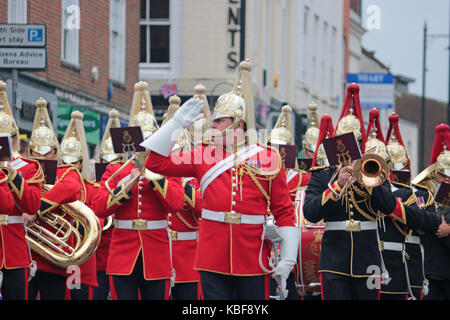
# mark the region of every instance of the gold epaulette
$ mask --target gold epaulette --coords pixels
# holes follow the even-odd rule
[[[417,189],[422,189],[422,190],[427,192],[428,193],[428,197],[427,202],[423,205],[420,207],[426,208],[430,206],[435,204],[434,197],[433,193],[429,187],[419,184],[411,184]]]
[[[89,184],[95,187],[96,188],[97,188],[101,187],[100,183],[89,180],[90,179],[83,178],[84,182]]]
[[[63,165],[58,165],[58,168],[67,168],[67,169],[56,182],[55,185],[59,183],[58,182],[62,181],[65,176],[72,171],[76,171],[79,177],[81,185],[81,195],[80,200],[81,202],[85,202],[86,198],[86,192],[85,179],[80,172],[74,165],[70,164],[65,164]]]
[[[391,181],[391,184],[395,186],[401,186],[399,187],[410,189],[412,192],[412,186],[410,185],[405,184],[398,182]]]
[[[312,171],[316,171],[324,169],[330,168],[330,166],[325,165],[323,166],[315,166],[310,168],[309,170],[310,172]]]
[[[115,160],[109,163],[108,165],[122,164],[126,162],[125,161],[118,159],[120,160]]]

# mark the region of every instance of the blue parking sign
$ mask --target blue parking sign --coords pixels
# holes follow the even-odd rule
[[[41,28],[29,28],[28,31],[28,41],[31,42],[42,42],[43,40],[43,29]]]

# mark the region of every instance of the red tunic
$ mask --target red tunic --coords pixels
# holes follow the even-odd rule
[[[292,201],[295,201],[295,198],[297,190],[301,187],[306,187],[309,181],[311,174],[301,170],[292,169],[288,169],[286,175],[288,188]]]
[[[118,190],[117,197],[113,198],[104,185],[105,181],[123,164],[115,162],[107,167],[101,181],[102,188],[96,194],[93,206],[94,210],[98,217],[105,218],[113,213],[116,220],[129,220],[140,219],[151,221],[166,220],[168,213],[182,209],[184,201],[184,192],[180,178],[165,178],[155,183],[142,178],[133,188],[128,196],[125,191],[126,180],[135,166],[131,163],[122,170],[109,184],[112,189]],[[106,273],[113,275],[129,275],[133,270],[137,258],[142,249],[144,278],[148,280],[167,279],[172,276],[172,267],[168,233],[168,229],[144,230],[136,230],[120,229],[115,227],[112,232],[112,236],[110,245]]]
[[[201,211],[202,205],[201,193],[197,179],[193,178],[188,180],[187,179],[182,182],[185,189],[185,204],[182,210],[170,214],[171,230],[177,232],[197,232],[200,224]],[[195,282],[199,282],[200,279],[198,271],[193,268],[195,255],[197,244],[197,240],[175,240],[175,235],[172,239],[172,247],[173,265],[176,272],[175,283]]]
[[[10,164],[16,171],[11,178],[10,182],[0,184],[0,214],[10,216],[21,216],[23,212],[33,215],[37,213],[40,204],[41,190],[41,184],[43,177],[43,172],[38,162],[30,159],[20,157],[15,159]],[[28,245],[25,236],[25,231],[23,223],[0,225],[0,268],[12,269],[17,268],[29,267],[30,263],[30,257]],[[5,177],[4,172],[0,170],[0,180]]]
[[[270,208],[278,226],[294,226],[294,212],[286,182],[286,177],[278,151],[266,146],[258,146],[258,152],[247,159],[243,159],[243,163],[237,169],[233,167],[228,169],[212,180],[206,188],[202,187],[203,210],[207,210],[219,212],[234,212],[249,215],[261,215],[265,217],[267,213],[267,200],[249,174],[243,172],[251,166],[260,174],[254,175],[264,191],[270,195]],[[195,269],[231,275],[261,275],[265,273],[259,265],[259,255],[261,247],[262,224],[234,224],[202,219],[199,231],[199,237],[194,265]],[[196,177],[201,183],[205,174],[219,162],[231,155],[221,147],[202,145],[188,153],[173,155],[165,157],[154,152],[150,152],[145,165],[152,171],[172,176]],[[265,240],[262,249],[262,264],[269,270],[268,261],[271,246],[270,241]],[[269,180],[271,185],[271,190],[269,193]]]
[[[81,284],[84,284],[95,287],[98,287],[96,270],[97,272],[96,263],[96,251],[89,259],[80,265],[81,275]],[[84,184],[86,188],[86,196],[85,203],[88,207],[92,208],[93,197],[100,187],[99,183],[94,183],[84,179]]]
[[[54,186],[41,197],[41,207],[39,210],[39,215],[42,215],[47,212],[52,212],[64,216],[64,214],[59,207],[61,205],[73,202],[79,200],[83,202],[85,201],[86,191],[82,176],[74,165],[63,165],[62,166],[58,166],[56,174],[57,180]],[[67,276],[66,268],[61,268],[55,265],[40,255],[33,252],[33,259],[36,261],[38,270],[42,271]],[[72,220],[73,218],[65,216],[65,218]],[[68,242],[68,244],[72,244],[71,238]]]
[[[96,258],[96,266],[98,271],[101,271],[106,272],[107,259],[109,254],[109,250],[111,239],[113,228],[113,226],[102,232],[101,237],[100,243],[95,254]],[[105,219],[100,218],[100,221],[103,228],[105,221]]]

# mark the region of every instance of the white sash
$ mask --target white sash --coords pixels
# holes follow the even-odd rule
[[[200,184],[202,191],[202,198],[206,189],[212,181],[224,172],[231,168],[234,164],[234,160],[237,155],[241,160],[245,160],[263,150],[263,148],[255,144],[253,144],[244,148],[240,150],[235,154],[231,154],[226,158],[220,161],[206,172],[201,179]]]
[[[16,171],[17,171],[25,166],[29,164],[29,163],[19,158],[17,158],[17,159],[10,162],[9,166]]]
[[[289,183],[298,173],[298,171],[291,169],[289,169],[287,176],[287,183]]]

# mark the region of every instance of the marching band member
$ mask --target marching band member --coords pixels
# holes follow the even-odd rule
[[[298,258],[295,269],[296,275],[296,285],[303,300],[314,300],[321,299],[320,290],[320,282],[318,270],[318,266],[321,247],[320,241],[321,241],[325,226],[322,221],[313,225],[304,218],[303,207],[307,185],[301,187],[297,190],[295,208],[296,218],[301,228],[301,234]],[[331,137],[335,131],[332,122],[332,118],[328,115],[322,116],[319,127],[317,129],[318,118],[315,111],[317,107],[314,103],[309,105],[310,113],[310,126],[305,134],[305,138],[302,143],[303,145],[305,157],[310,158],[312,167],[324,165],[328,164],[323,144],[320,144],[317,154],[315,153],[316,147],[320,134]],[[311,268],[311,272],[307,272],[307,265]],[[311,175],[308,171],[308,182]],[[313,246],[313,242],[318,244]]]
[[[406,251],[404,241],[410,227],[419,228],[432,233],[436,232],[439,225],[439,220],[437,216],[425,215],[419,208],[416,203],[416,199],[411,186],[399,182],[393,181],[393,172],[389,167],[391,189],[395,196],[401,199],[404,205],[405,215],[404,221],[387,218],[382,220],[378,227],[378,231],[380,239],[383,261],[391,279],[388,283],[382,283],[380,290],[380,299],[385,300],[403,300],[407,298],[416,299],[412,292],[408,269],[407,260],[409,257]],[[382,133],[379,118],[379,111],[375,108],[369,111],[369,123],[363,143],[365,151],[377,154],[387,163],[391,165],[391,158]],[[393,151],[392,145],[390,150]]]
[[[450,238],[441,228],[445,228],[445,224],[450,222],[450,210],[434,202],[434,197],[438,184],[443,182],[450,183],[450,153],[447,148],[450,148],[450,139],[449,126],[445,124],[441,124],[435,127],[435,134],[431,158],[430,165],[411,181],[414,187],[421,190],[416,191],[418,202],[425,205],[427,211],[433,211],[433,208],[441,217],[442,223],[435,235],[429,234],[421,234],[421,242],[424,248],[424,262],[425,276],[429,281],[428,294],[423,297],[424,300],[431,300],[450,299],[450,242]],[[427,203],[432,203],[432,205],[426,206]]]
[[[39,208],[43,175],[39,162],[26,158],[17,155],[18,147],[19,131],[9,105],[6,93],[6,83],[0,80],[0,134],[10,134],[13,145],[13,161],[1,165],[0,176],[0,192],[1,196],[0,213],[0,291],[4,300],[24,300],[27,296],[26,292],[28,275],[27,274],[30,269],[31,261],[25,234],[23,213],[34,216]]]
[[[110,278],[106,273],[106,267],[113,227],[113,214],[108,219],[100,219],[103,229],[99,246],[96,252],[96,257],[97,277],[98,287],[94,287],[93,300],[107,300],[110,293],[113,294],[110,290]],[[98,157],[101,163],[106,163],[113,164],[121,163],[121,155],[114,153],[112,141],[109,129],[112,128],[120,128],[119,113],[114,109],[108,113],[109,117],[101,143]]]
[[[309,126],[305,133],[305,137],[302,142],[304,158],[311,159],[313,158],[320,130],[320,126],[319,119],[317,113],[317,106],[314,102],[308,105],[309,113]]]
[[[243,84],[238,80],[232,92],[220,96],[214,109],[210,134],[212,143],[202,145],[187,153],[171,154],[172,149],[183,129],[190,126],[201,117],[204,104],[201,99],[193,98],[184,103],[170,120],[141,145],[151,150],[145,163],[147,168],[158,173],[184,177],[195,177],[200,181],[203,203],[202,218],[194,263],[194,268],[200,271],[201,285],[205,299],[268,299],[268,275],[274,265],[269,266],[270,242],[264,239],[271,227],[272,218],[276,219],[279,234],[282,240],[280,244],[281,260],[273,271],[273,275],[279,278],[282,292],[286,297],[286,281],[296,261],[299,232],[294,223],[294,213],[286,182],[286,177],[280,157],[276,149],[254,143],[254,116],[250,74],[251,64],[246,60],[239,65]]]
[[[404,236],[404,243],[407,259],[406,259],[409,283],[411,293],[408,292],[410,296],[416,299],[422,299],[423,295],[423,289],[426,293],[428,289],[428,281],[425,277],[424,269],[423,246],[420,240],[420,230],[416,229],[408,229],[404,230],[397,224],[398,229]],[[410,161],[404,145],[400,130],[398,123],[400,117],[393,112],[389,117],[389,126],[386,137],[386,144],[390,159],[389,164],[392,170],[406,172],[410,180],[411,176]],[[433,197],[425,187],[418,185],[412,186],[409,181],[407,186],[402,187],[400,183],[392,182],[393,186],[403,190],[413,188],[414,196],[410,199],[416,199],[417,205],[423,209],[423,214],[430,212],[427,208],[434,205]],[[398,180],[394,173],[392,179],[393,181]],[[434,210],[431,210],[431,214],[434,215]]]
[[[294,145],[294,137],[292,125],[292,108],[288,105],[286,105],[281,108],[281,112],[274,127],[271,131],[267,141],[268,145],[274,144],[279,146],[284,145]],[[309,180],[309,176],[307,172],[296,169],[299,163],[296,163],[296,168],[292,168],[286,169],[286,176],[288,188],[293,205],[298,188],[306,186]],[[299,300],[300,298],[295,285],[295,268],[293,268],[286,282],[287,284],[288,295],[285,299],[292,300]],[[270,281],[270,288],[271,296],[276,296],[276,291],[277,285],[276,280],[272,278]],[[298,217],[296,217],[296,223],[298,226]]]
[[[362,187],[358,182],[348,184],[353,172],[353,163],[341,168],[336,181],[330,181],[337,169],[333,167],[320,167],[311,169],[312,173],[306,192],[305,203],[303,207],[305,218],[311,222],[317,222],[323,219],[326,225],[322,240],[322,245],[319,268],[321,280],[323,299],[378,299],[378,291],[376,285],[372,288],[368,288],[367,281],[372,274],[370,266],[381,266],[381,258],[377,230],[377,221],[381,212],[402,218],[403,206],[392,193],[388,181],[378,186],[371,188]],[[348,88],[344,106],[334,134],[339,135],[350,132],[354,133],[356,138],[361,142],[365,134],[359,100],[359,87],[355,84],[351,84]],[[317,144],[316,153],[326,134],[322,133]],[[340,195],[346,185],[349,187]],[[386,275],[383,269],[382,277]]]
[[[77,166],[82,176],[85,189],[84,203],[90,208],[92,208],[94,196],[100,187],[98,183],[91,181],[88,151],[84,127],[82,120],[83,118],[81,113],[77,113],[78,117],[73,120],[74,132],[76,132],[76,138],[81,146],[81,154],[77,152],[72,155],[65,155],[63,149],[61,160],[63,164],[71,164],[80,161],[80,162]],[[71,300],[92,300],[94,288],[98,287],[96,267],[96,253],[94,252],[91,257],[81,264],[79,266],[81,274],[80,283],[80,288],[74,287],[70,290],[70,296]],[[70,137],[69,134],[70,132],[68,128],[64,137],[63,142]],[[72,146],[78,148],[78,144],[74,139]]]
[[[198,271],[193,268],[201,215],[202,203],[200,187],[197,179],[192,177],[184,177],[182,183],[185,191],[184,196],[184,205],[182,210],[172,212],[168,214],[168,220],[171,222],[170,231],[172,242],[172,247],[173,265],[176,273],[175,280],[175,284],[171,291],[171,299],[176,300],[197,300],[201,298],[200,276]],[[182,152],[188,152],[193,147],[191,143],[191,136],[188,130],[184,130],[183,134],[180,137],[172,150],[172,154],[176,154]],[[169,98],[169,107],[163,122],[162,126],[169,120],[179,108],[181,101],[176,95]]]
[[[41,125],[32,132],[30,144],[32,155],[37,158],[49,160],[55,160],[59,157],[60,164],[57,168],[55,185],[42,196],[40,208],[38,212],[39,219],[43,219],[51,212],[67,219],[72,224],[72,220],[59,207],[64,204],[70,203],[80,199],[83,203],[86,199],[86,189],[81,171],[89,170],[87,152],[82,143],[84,130],[82,121],[83,115],[77,111],[72,112],[70,121],[58,153],[58,147],[56,137],[52,129],[50,120],[46,111],[46,102],[40,99],[37,103],[37,111],[35,117],[35,124],[38,120]],[[67,270],[52,263],[38,253],[34,252],[33,257],[37,264],[36,276],[30,282],[29,293],[30,299],[36,299],[38,292],[41,300],[61,300],[65,298]],[[67,244],[71,245],[73,241],[72,237],[67,240]]]
[[[112,178],[109,184],[115,195],[110,194],[104,183],[121,167],[121,163],[113,163],[108,166],[100,182],[102,186],[96,196],[94,203],[94,210],[98,217],[105,218],[114,213],[115,222],[110,245],[106,273],[112,276],[115,291],[119,300],[128,299],[137,300],[139,292],[142,300],[155,299],[168,299],[171,283],[174,277],[171,256],[171,243],[168,233],[167,213],[182,210],[184,202],[184,191],[180,179],[160,176],[151,180],[142,177],[140,170],[131,162]],[[138,82],[135,86],[135,93],[133,99],[130,120],[130,126],[140,126],[144,133],[144,137],[148,137],[157,129],[147,85],[145,82]]]

